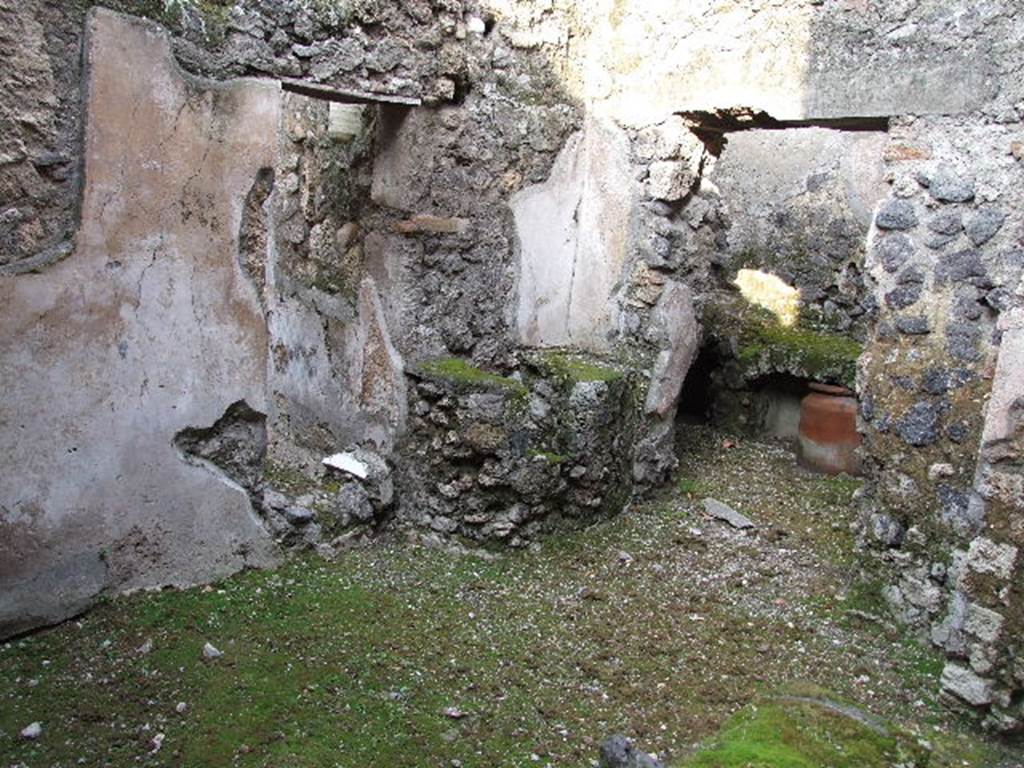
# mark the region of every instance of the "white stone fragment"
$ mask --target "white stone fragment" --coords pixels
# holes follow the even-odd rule
[[[658,161],[651,164],[649,169],[648,194],[653,198],[673,202],[683,199],[689,192],[695,177],[688,164],[680,161]]]
[[[42,732],[42,727],[40,722],[36,721],[27,726],[20,731],[20,735],[23,739],[30,740],[35,740],[39,738]]]
[[[662,331],[664,345],[655,361],[645,404],[645,412],[663,417],[675,406],[685,379],[696,356],[700,344],[701,330],[694,307],[690,289],[682,283],[675,281],[668,281],[652,314],[652,326]]]
[[[210,643],[206,642],[203,647],[202,654],[205,659],[212,660],[223,656],[223,652],[218,649]]]
[[[369,471],[369,467],[352,453],[342,452],[327,457],[323,459],[322,463],[327,466],[350,474],[362,480],[368,479]]]
[[[469,33],[476,34],[484,34],[486,30],[486,24],[482,18],[475,16],[471,16],[466,19],[465,24],[466,29]]]
[[[928,470],[928,476],[930,480],[934,481],[940,478],[946,477],[950,477],[956,472],[950,463],[935,463],[930,466]]]

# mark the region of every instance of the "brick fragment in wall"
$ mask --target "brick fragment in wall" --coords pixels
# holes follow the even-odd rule
[[[394,226],[395,231],[404,234],[462,234],[466,232],[469,226],[468,220],[456,217],[445,217],[430,215],[416,215],[409,219],[396,222]]]
[[[883,158],[886,162],[893,163],[909,161],[929,160],[932,156],[932,151],[926,146],[922,146],[906,143],[894,144],[887,147],[883,154]]]

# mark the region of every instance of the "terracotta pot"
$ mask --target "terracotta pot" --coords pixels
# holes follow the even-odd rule
[[[860,473],[860,464],[856,451],[862,441],[856,427],[857,401],[852,392],[843,387],[814,383],[810,383],[811,392],[802,399],[799,426],[799,460],[805,467],[829,474],[847,473],[853,475]]]

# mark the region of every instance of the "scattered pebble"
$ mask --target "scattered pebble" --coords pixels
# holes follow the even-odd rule
[[[40,722],[37,721],[30,724],[20,731],[21,738],[28,740],[36,740],[42,735],[42,727]]]
[[[223,652],[218,649],[210,643],[206,642],[203,647],[202,652],[203,657],[208,660],[216,659],[223,656]]]

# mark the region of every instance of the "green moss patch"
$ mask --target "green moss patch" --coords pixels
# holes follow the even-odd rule
[[[705,310],[704,321],[708,334],[735,350],[736,359],[745,376],[752,378],[772,372],[782,372],[815,380],[835,382],[851,388],[855,387],[856,365],[864,347],[855,338],[800,324],[790,327],[782,326],[775,317],[763,309],[747,305],[733,295],[726,295]]]
[[[700,480],[688,477],[680,477],[677,482],[677,488],[679,492],[687,496],[693,496],[705,493],[706,487]]]
[[[422,363],[416,367],[415,372],[427,378],[448,382],[462,388],[495,388],[505,390],[517,395],[527,395],[527,389],[523,384],[513,379],[485,371],[460,358],[443,358]]]
[[[571,384],[583,382],[609,382],[622,379],[624,375],[621,371],[579,354],[565,351],[554,351],[545,353],[538,358],[537,363],[547,374]]]
[[[748,324],[745,333],[741,336],[738,357],[743,364],[764,364],[766,359],[771,368],[805,373],[811,378],[829,378],[853,388],[855,381],[857,360],[862,352],[862,345],[853,339],[835,334],[792,327],[788,328],[775,323],[755,323]]]
[[[889,768],[897,764],[920,765],[922,749],[891,735],[889,730],[873,725],[870,720],[856,716],[852,708],[832,701],[830,697],[788,696],[764,699],[743,710],[729,721],[712,744],[683,765],[689,768],[858,768]]]
[[[568,456],[554,452],[537,450],[532,449],[528,451],[528,455],[533,458],[541,458],[549,464],[556,465],[560,465],[568,460]]]
[[[797,683],[788,685],[778,695],[761,697],[732,717],[706,746],[688,760],[677,764],[677,768],[880,768],[949,768],[961,766],[1011,765],[1002,761],[996,751],[978,739],[934,731],[926,738],[880,719],[854,706],[837,699],[817,685]]]
[[[321,487],[321,483],[315,479],[311,478],[296,467],[275,462],[268,459],[264,461],[263,468],[264,479],[269,485],[280,490],[298,495],[310,492]]]

